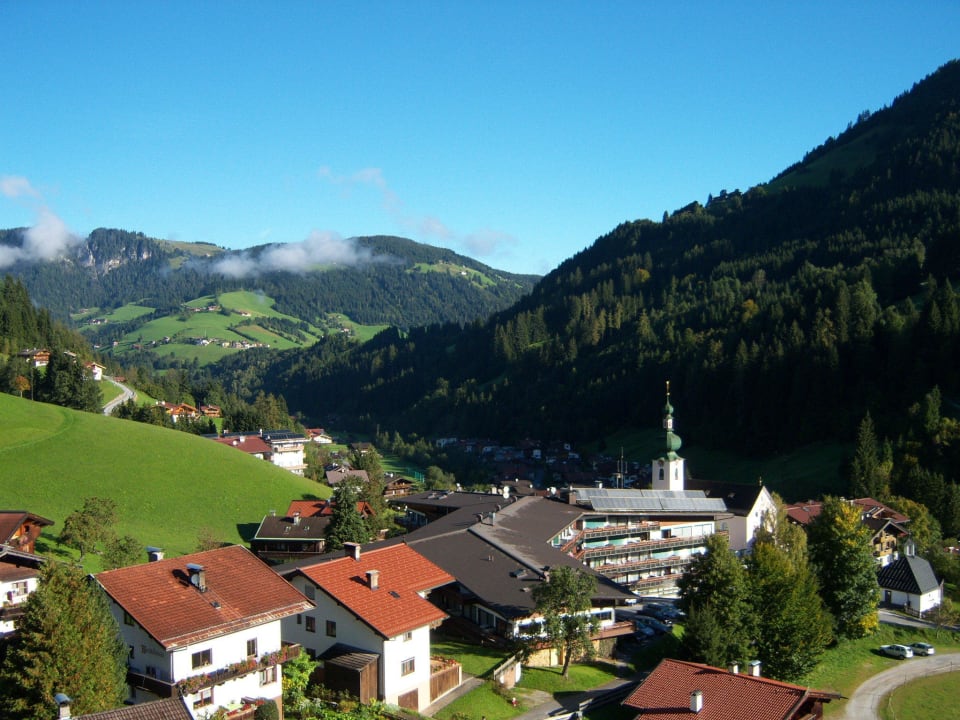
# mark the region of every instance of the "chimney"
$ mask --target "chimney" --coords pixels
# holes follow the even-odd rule
[[[568,494],[568,503],[572,505],[577,504],[577,493],[575,490],[571,489]]]
[[[351,558],[356,561],[360,561],[361,547],[359,543],[348,542],[343,544],[345,556]]]
[[[376,591],[379,587],[379,578],[380,570],[368,570],[366,573],[367,578],[370,589]]]
[[[58,708],[58,720],[69,720],[71,717],[71,703],[72,701],[70,697],[63,693],[58,693],[54,696],[54,700]]]
[[[750,668],[749,671],[749,675],[753,677],[761,677],[761,661],[757,660],[754,660],[749,663]]]
[[[148,562],[154,562],[159,561],[164,559],[164,552],[162,548],[151,546],[146,547]]]
[[[205,571],[203,565],[191,563],[187,565],[190,581],[201,593],[208,591],[205,579]]]
[[[739,666],[737,662],[731,662],[728,666],[729,673],[734,675],[738,674],[739,670]]]
[[[694,713],[700,713],[703,707],[703,693],[699,690],[695,690],[690,695],[690,711]]]
[[[292,519],[295,526],[299,525],[300,521],[301,515],[299,511],[295,512],[294,513]]]

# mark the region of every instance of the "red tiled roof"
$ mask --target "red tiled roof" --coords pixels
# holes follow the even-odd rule
[[[419,593],[453,582],[455,578],[405,544],[400,544],[362,553],[359,560],[347,557],[302,568],[300,572],[336,601],[344,606],[383,637],[390,638],[400,634],[446,618],[447,614],[421,597]],[[377,590],[370,590],[366,573],[371,570],[379,570],[379,586]]]
[[[260,454],[269,455],[273,452],[271,446],[267,443],[259,435],[253,434],[240,439],[235,437],[219,438],[212,438],[215,442],[238,449],[249,454]]]
[[[733,674],[728,671],[701,664],[664,659],[644,681],[624,700],[623,705],[640,711],[638,718],[661,720],[689,720],[694,717],[698,720],[786,720],[793,717],[804,701],[828,701],[839,696],[769,679],[743,674]],[[703,706],[698,714],[690,711],[691,693],[701,690]]]
[[[871,498],[861,498],[850,501],[860,507],[862,513],[868,514],[872,517],[878,517],[890,520],[897,523],[909,522],[909,518],[878,501]],[[786,506],[787,516],[793,521],[806,526],[821,513],[823,502],[810,500],[804,503],[797,503]]]
[[[313,606],[305,597],[244,547],[237,545],[103,572],[95,576],[102,587],[148,633],[168,650],[268,622],[309,609]],[[203,565],[207,590],[203,593],[190,583],[187,563]]]
[[[290,503],[286,513],[286,517],[293,517],[295,513],[299,512],[302,518],[319,517],[331,517],[336,503],[329,500],[295,500]],[[357,512],[366,518],[374,513],[371,507],[366,501],[357,501],[356,506]]]
[[[78,720],[192,720],[192,716],[185,706],[183,698],[178,696],[173,698],[159,700],[127,706],[120,708],[86,715],[74,716]]]

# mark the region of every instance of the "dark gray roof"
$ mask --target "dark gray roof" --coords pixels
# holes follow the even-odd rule
[[[72,716],[78,720],[193,720],[181,697],[175,697],[150,702],[137,704],[106,711],[91,714]]]
[[[607,578],[591,570],[575,559],[549,544],[549,540],[582,514],[582,509],[533,495],[503,505],[494,518],[487,516],[480,522],[468,508],[458,511],[407,536],[406,540],[413,548],[456,577],[460,584],[506,618],[526,617],[536,606],[531,596],[533,587],[544,581],[543,573],[546,568],[565,566],[584,570],[598,579],[594,600],[618,604],[635,597]],[[427,533],[431,526],[446,521],[446,533]]]
[[[411,506],[415,506],[456,509],[491,504],[504,504],[509,501],[497,493],[486,493],[447,491],[430,491],[412,494],[394,500],[398,504],[403,504]]]
[[[376,662],[380,658],[378,654],[367,651],[340,643],[337,643],[324,652],[319,658],[325,662],[333,664],[350,669],[356,670],[360,670]]]
[[[309,540],[320,539],[324,537],[326,528],[330,521],[330,517],[304,517],[300,519],[299,523],[295,523],[293,518],[277,516],[265,516],[262,521],[255,535],[255,540]]]
[[[901,556],[900,558],[881,568],[878,572],[878,581],[880,588],[912,594],[923,594],[939,588],[939,583],[930,564],[927,560],[913,556]]]

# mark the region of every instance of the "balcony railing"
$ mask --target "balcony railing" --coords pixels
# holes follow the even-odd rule
[[[608,563],[601,565],[589,566],[594,570],[608,576],[614,576],[623,572],[649,570],[659,568],[676,568],[688,566],[694,558],[690,557],[685,558],[677,556],[670,556],[672,557],[661,559],[647,559],[632,561],[621,563]]]
[[[283,663],[299,655],[302,646],[298,644],[288,644],[282,646],[280,650],[262,655],[259,659],[252,657],[209,672],[194,675],[180,680],[175,683],[175,687],[184,695],[194,694],[203,689]]]
[[[699,536],[668,538],[632,542],[619,545],[606,545],[594,548],[583,548],[577,556],[584,558],[609,557],[626,553],[653,552],[666,549],[687,548],[699,547],[705,545],[708,535],[697,535]],[[727,531],[716,531],[721,535],[728,535]]]
[[[643,522],[630,525],[609,525],[598,527],[583,528],[580,532],[582,538],[588,538],[623,535],[631,535],[639,532],[659,530],[662,525],[658,522]]]
[[[127,671],[127,683],[132,687],[145,690],[161,698],[167,698],[174,697],[178,692],[176,684],[170,681],[163,680],[151,675],[145,673],[138,668],[130,667]]]

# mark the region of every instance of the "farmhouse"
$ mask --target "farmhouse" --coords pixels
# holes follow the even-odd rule
[[[18,510],[0,511],[0,543],[27,553],[34,553],[36,540],[40,535],[43,528],[52,526],[54,521],[26,511]]]
[[[9,545],[0,545],[0,599],[2,603],[0,610],[0,638],[15,632],[17,623],[23,612],[23,604],[29,596],[37,588],[41,565],[45,562],[46,558],[21,550]]]
[[[460,684],[460,667],[454,663],[431,660],[430,631],[448,616],[423,597],[432,590],[455,581],[451,575],[405,544],[400,544],[364,551],[356,544],[347,544],[343,557],[287,570],[284,574],[295,588],[314,601],[316,608],[282,620],[284,637],[301,644],[313,656],[324,660],[324,684],[330,689],[348,691],[365,702],[376,699],[421,712],[442,694]]]
[[[920,616],[940,605],[942,601],[943,585],[936,577],[930,564],[926,559],[914,556],[912,549],[912,542],[908,542],[905,554],[884,566],[879,568],[877,577],[882,593],[882,602],[888,605],[898,606]]]
[[[162,551],[151,549],[151,562],[99,573],[94,577],[108,597],[110,610],[116,619],[124,641],[130,650],[128,665],[129,703],[141,703],[182,694],[193,718],[200,718],[220,707],[237,711],[260,696],[278,702],[282,693],[280,665],[300,650],[281,643],[281,619],[311,609],[313,604],[242,546],[231,546],[171,559],[162,559]]]
[[[256,433],[238,432],[225,432],[219,436],[207,436],[219,443],[237,448],[257,458],[266,460],[297,475],[302,475],[305,468],[304,447],[307,441],[304,435],[283,430],[261,430]]]
[[[736,664],[725,670],[706,665],[669,659],[663,659],[653,671],[623,702],[623,706],[637,711],[636,720],[672,720],[689,717],[699,720],[739,720],[744,717],[753,720],[818,720],[823,717],[823,705],[841,696],[837,693],[826,692],[763,678],[753,674],[740,674]],[[751,669],[759,671],[759,665],[754,665]]]
[[[872,531],[871,541],[874,556],[878,564],[882,567],[897,559],[899,553],[898,549],[910,536],[909,526],[910,518],[892,509],[872,498],[860,498],[848,501],[860,510],[862,523]],[[805,502],[788,505],[786,509],[788,521],[806,527],[821,513],[823,502],[810,500]]]

